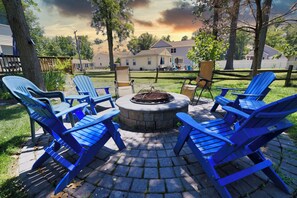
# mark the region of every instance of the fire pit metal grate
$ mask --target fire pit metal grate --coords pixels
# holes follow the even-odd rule
[[[168,103],[174,100],[174,98],[171,94],[157,90],[155,90],[153,86],[150,90],[146,89],[141,90],[133,97],[132,97],[130,101],[137,104],[151,105]]]

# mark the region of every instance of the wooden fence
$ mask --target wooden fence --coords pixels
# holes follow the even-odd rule
[[[0,74],[11,74],[22,73],[22,67],[19,56],[7,55],[1,55],[0,58]],[[58,61],[63,62],[61,63],[68,62],[69,64],[69,68],[71,68],[69,72],[72,73],[73,70],[72,69],[71,57],[49,57],[41,56],[43,57],[38,57],[41,65],[41,70],[44,72],[51,70],[53,70]]]
[[[182,80],[185,78],[195,79],[199,71],[161,71],[157,70],[155,71],[131,71],[130,74],[132,79],[151,79],[155,81],[155,84],[159,80]],[[213,80],[215,81],[230,80],[234,80],[238,81],[243,80],[251,80],[251,75],[252,70],[215,70]],[[297,81],[297,68],[291,65],[286,69],[261,69],[258,71],[259,73],[267,71],[271,71],[275,73],[277,77],[276,81],[277,80],[281,80],[285,81],[284,86],[290,86],[293,81]],[[114,72],[108,71],[101,71],[87,70],[85,74],[89,76],[114,79]]]

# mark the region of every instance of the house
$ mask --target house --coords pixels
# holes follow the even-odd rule
[[[193,62],[187,58],[187,54],[190,49],[192,49],[193,46],[195,46],[195,42],[194,40],[176,41],[170,42],[162,40],[160,40],[154,44],[151,48],[152,49],[160,48],[162,49],[166,49],[171,53],[173,62],[175,66],[179,67],[190,66],[188,65],[192,66],[193,64]]]
[[[281,52],[265,44],[264,48],[263,55],[262,59],[264,60],[281,59],[287,59]],[[246,60],[253,60],[254,55],[254,51],[252,49],[246,56]]]
[[[95,53],[93,57],[94,68],[108,68],[109,64],[109,54],[106,52],[102,52],[98,53]]]
[[[4,24],[0,24],[0,54],[3,53],[5,55],[13,55],[13,42],[12,33],[9,25]]]
[[[81,60],[82,66],[82,68],[80,68],[80,60],[78,59],[72,59],[72,68],[77,70],[92,69],[93,69],[94,65],[93,62],[92,62],[88,60]]]
[[[121,62],[121,66],[129,66],[131,71],[132,70],[154,70],[158,67],[164,68],[171,67],[172,67],[172,56],[170,52],[165,48],[153,48],[155,49],[143,50],[138,53],[138,54],[134,55],[130,54],[131,55],[121,56],[120,58]]]

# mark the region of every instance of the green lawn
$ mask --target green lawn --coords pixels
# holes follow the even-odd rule
[[[24,195],[19,192],[20,189],[18,181],[14,174],[16,174],[15,170],[18,154],[21,148],[26,141],[30,134],[29,118],[24,108],[19,105],[11,105],[9,106],[0,106],[0,124],[1,128],[0,133],[1,138],[0,139],[0,197],[16,197],[15,194],[19,197]],[[135,88],[136,92],[149,86],[153,86],[157,89],[166,91],[179,93],[183,80],[158,80],[158,83],[154,83],[153,79],[148,80],[136,79],[135,82]],[[297,93],[297,87],[283,87],[285,81],[274,81],[270,87],[272,90],[267,96],[264,101],[268,103],[287,96]],[[216,87],[229,87],[244,88],[248,85],[249,81],[239,81],[224,80],[226,81],[215,82],[213,88],[213,95],[218,95],[221,91]],[[111,85],[111,93],[114,94],[113,82],[113,78],[102,78],[92,75],[92,79],[96,87],[98,86]],[[293,127],[288,131],[290,136],[296,141],[297,139],[297,127]],[[75,91],[70,81],[66,86],[66,93],[75,94]],[[297,112],[288,118],[297,125]],[[202,95],[206,98],[211,96],[206,92]],[[134,76],[136,75],[143,76],[143,73],[135,73]],[[153,74],[149,73],[144,76],[154,76]],[[180,76],[185,76],[189,74],[177,74]],[[162,74],[162,76],[168,75],[170,74]]]

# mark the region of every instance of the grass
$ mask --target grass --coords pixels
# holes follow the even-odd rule
[[[0,106],[0,126],[1,124],[0,139],[0,197],[23,197],[21,190],[20,185],[16,177],[17,175],[16,170],[17,164],[16,164],[20,149],[24,143],[30,135],[30,129],[29,118],[26,111],[22,106],[18,105],[13,105],[9,106]]]
[[[0,127],[1,125],[0,138],[0,197],[23,197],[26,195],[21,191],[21,187],[17,177],[15,169],[18,156],[20,149],[30,135],[30,128],[28,115],[24,108],[20,105],[11,105],[9,106],[0,106]],[[137,92],[150,86],[153,86],[157,89],[172,92],[179,93],[183,80],[158,80],[158,83],[154,83],[154,79],[135,79],[135,91]],[[296,87],[283,87],[285,81],[274,81],[270,87],[272,89],[265,99],[265,102],[269,103],[287,96],[297,93]],[[215,82],[212,91],[213,95],[217,95],[221,92],[217,87],[223,87],[246,88],[249,82],[250,81],[242,81],[227,80],[223,81]],[[108,78],[101,78],[98,76],[92,75],[92,79],[96,87],[100,86],[109,85],[111,86],[110,92],[114,95],[113,80],[112,75]],[[288,131],[290,137],[297,141],[297,127],[295,126]],[[68,84],[67,82],[66,87],[67,94],[75,94],[75,89]],[[297,125],[297,113],[290,115],[288,119]],[[133,76],[144,76],[144,73],[133,73]],[[185,77],[189,74],[177,74],[175,76]],[[206,91],[202,96],[210,98],[210,96]],[[151,73],[145,73],[145,76],[155,76]],[[162,76],[169,75],[173,75],[171,74],[162,74]]]

